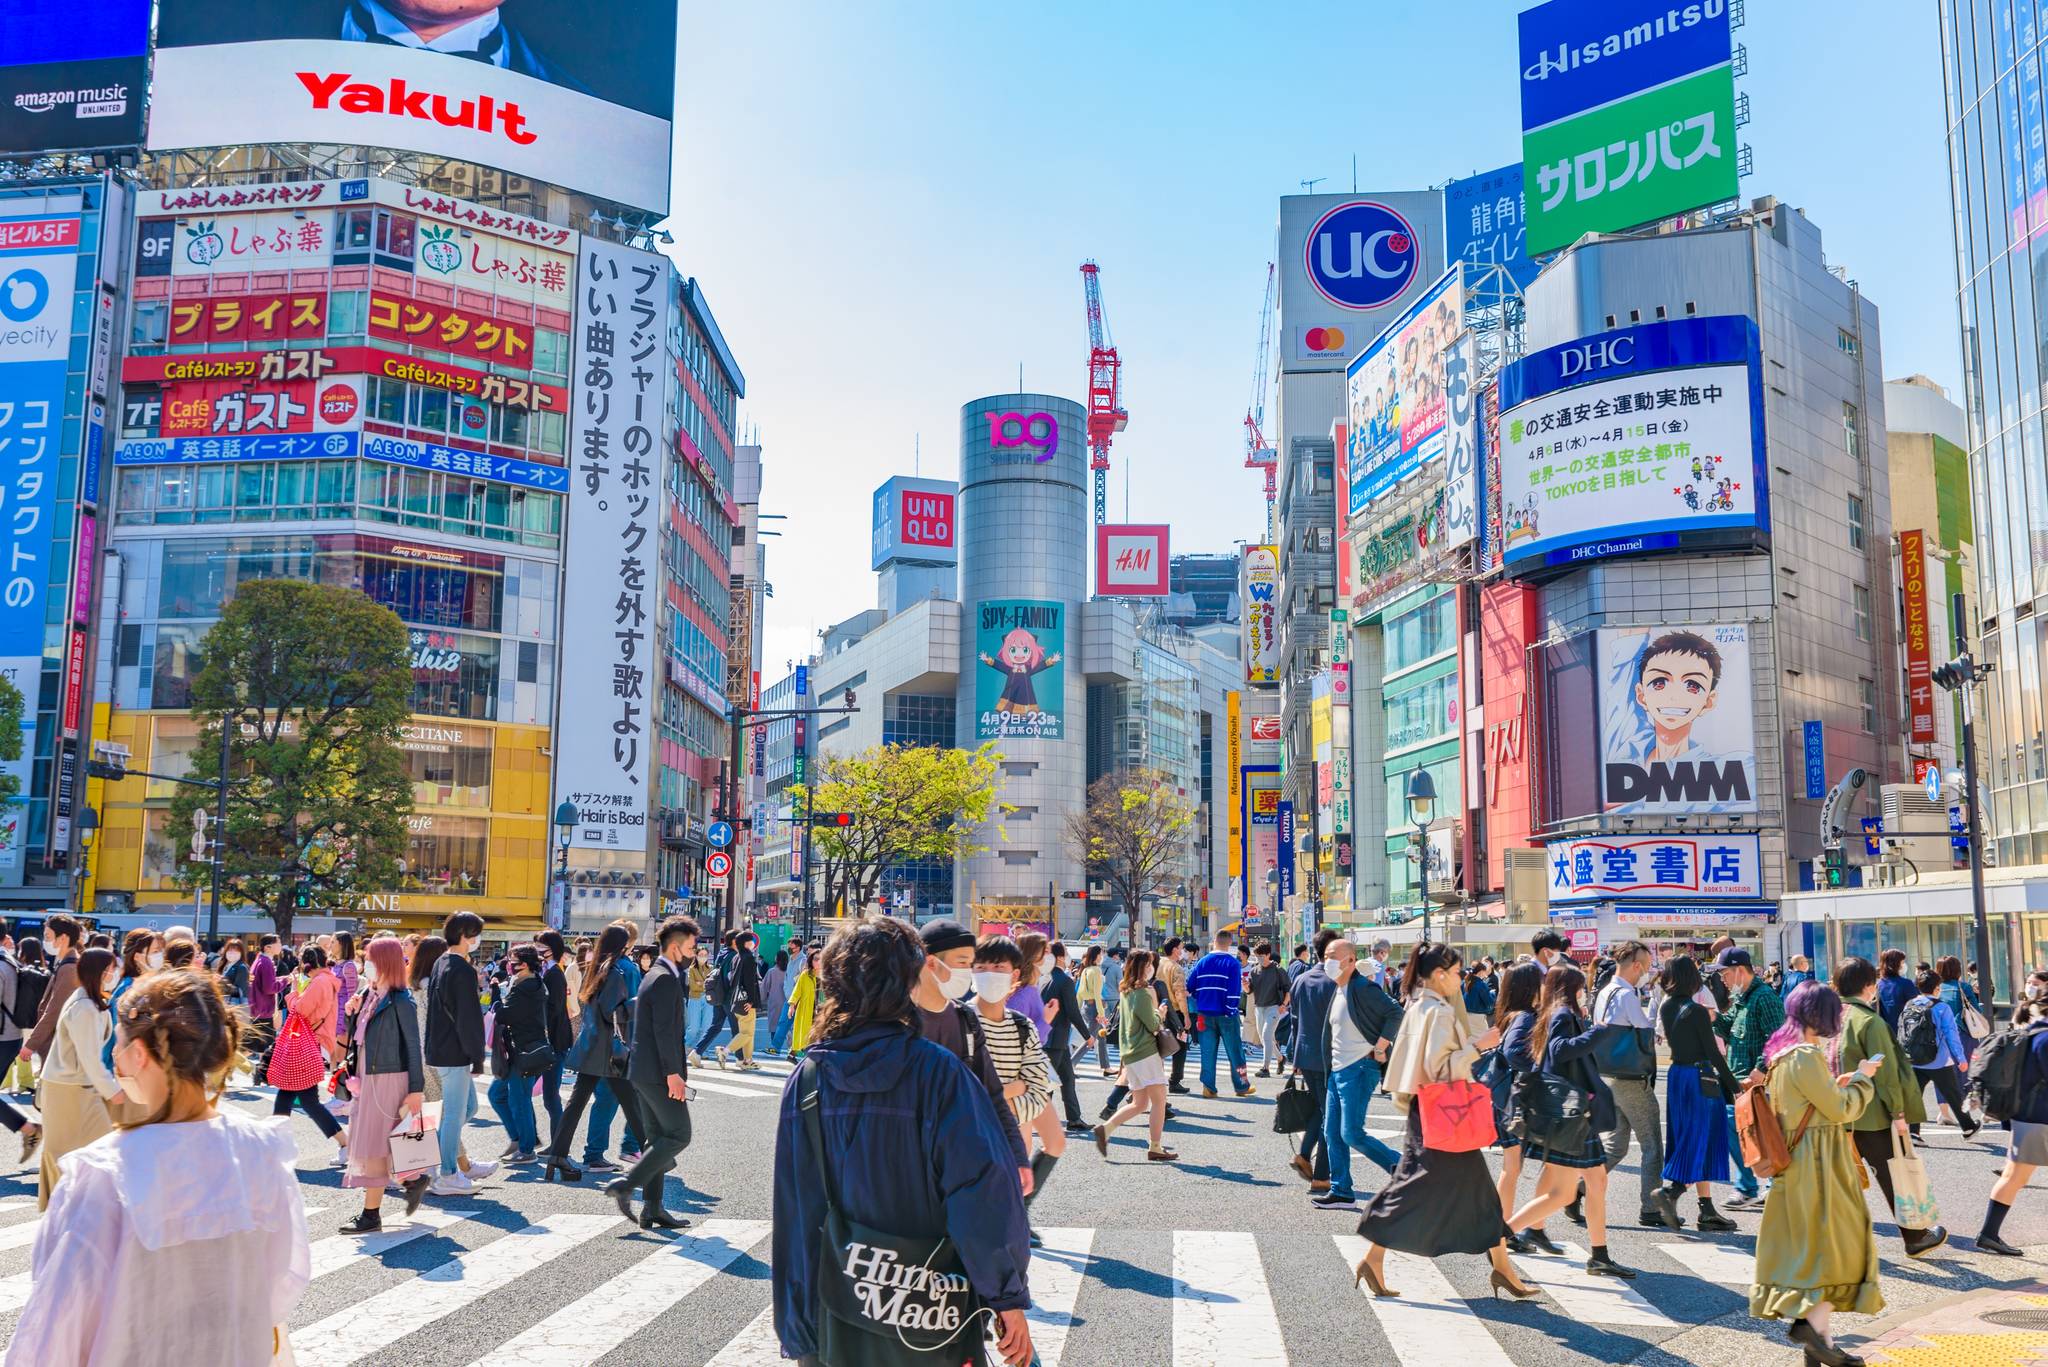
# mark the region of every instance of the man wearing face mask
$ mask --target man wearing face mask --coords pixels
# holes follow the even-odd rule
[[[912,995],[918,1009],[921,1035],[952,1052],[978,1077],[989,1094],[1008,1137],[1023,1193],[1028,1197],[1033,1187],[1028,1149],[995,1070],[985,1036],[972,1008],[964,1003],[975,991],[973,967],[977,939],[956,921],[939,918],[921,927],[920,935],[926,957]]]
[[[1532,937],[1531,946],[1534,958],[1546,971],[1564,959],[1568,945],[1562,934],[1554,930],[1546,929],[1538,932]]]

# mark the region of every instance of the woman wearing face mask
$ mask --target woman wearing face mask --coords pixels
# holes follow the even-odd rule
[[[341,998],[335,973],[326,965],[324,952],[316,945],[308,945],[300,952],[300,965],[305,985],[286,997],[286,1030],[290,1029],[290,1017],[297,1016],[305,1021],[320,1049],[323,1063],[330,1066],[343,1056],[336,1033]],[[294,1104],[301,1106],[325,1136],[338,1145],[332,1164],[337,1167],[346,1166],[348,1150],[340,1122],[327,1110],[320,1097],[320,1083],[317,1079],[311,1086],[292,1092],[278,1087],[273,1106],[274,1116],[289,1116]]]
[[[2023,999],[2015,1006],[2012,1017],[2014,1027],[2048,1018],[2048,972],[2037,970],[2030,975],[2023,989]]]
[[[108,1106],[126,1097],[105,1060],[104,1049],[113,1029],[106,1003],[119,974],[112,950],[87,949],[77,960],[77,989],[61,1009],[51,1047],[42,1072],[39,1101],[44,1127],[38,1194],[38,1209],[46,1209],[60,1178],[59,1158],[96,1140],[112,1129]]]
[[[122,1088],[143,1112],[141,1119],[67,1157],[64,1178],[35,1242],[29,1294],[6,1355],[8,1367],[83,1367],[92,1363],[181,1362],[261,1367],[277,1360],[281,1333],[311,1276],[310,1254],[289,1128],[215,1103],[239,1049],[242,1022],[208,972],[169,971],[144,977],[122,1000],[114,1067]],[[204,1314],[165,1313],[166,1307],[203,1307]],[[119,1295],[87,1294],[93,1287],[120,1287]],[[231,1186],[235,1200],[218,1197]]]
[[[128,931],[122,942],[120,971],[106,1002],[109,1021],[115,1020],[120,1000],[139,978],[164,969],[166,945],[162,936],[150,929],[139,928]],[[130,1119],[127,1102],[115,1101],[108,1104],[110,1120],[117,1125]],[[111,1071],[114,1037],[110,1030],[101,1052],[102,1063]]]
[[[229,938],[222,947],[219,973],[225,989],[226,999],[230,1006],[241,1006],[246,1002],[250,971],[245,959],[245,948],[240,938]]]
[[[1163,1021],[1151,984],[1156,974],[1156,957],[1150,950],[1134,950],[1127,958],[1120,985],[1119,1044],[1124,1082],[1132,1098],[1093,1131],[1097,1149],[1106,1159],[1110,1137],[1121,1124],[1149,1111],[1148,1161],[1175,1162],[1180,1156],[1162,1143],[1167,1105],[1166,1068],[1156,1038]]]
[[[1028,1016],[1011,1005],[1020,993],[1020,975],[1025,956],[1020,944],[1004,935],[983,936],[976,947],[973,968],[975,1002],[990,1056],[1008,1102],[1027,1140],[1036,1133],[1040,1150],[1031,1162],[1032,1187],[1027,1206],[1038,1197],[1053,1167],[1064,1153],[1065,1137],[1051,1104],[1054,1086],[1050,1062]]]

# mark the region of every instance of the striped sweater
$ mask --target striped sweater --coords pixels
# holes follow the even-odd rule
[[[1020,1080],[1026,1085],[1024,1093],[1009,1100],[1020,1125],[1029,1125],[1052,1100],[1052,1078],[1049,1060],[1029,1019],[1018,1011],[1005,1009],[1005,1022],[997,1023],[982,1015],[980,1020],[991,1063],[998,1078],[1006,1086]]]

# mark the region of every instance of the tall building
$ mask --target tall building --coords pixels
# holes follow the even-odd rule
[[[1967,633],[1957,629],[1976,618],[1976,563],[1965,415],[1940,386],[1923,375],[1884,385],[1893,542],[1897,564],[1894,581],[1906,704],[1904,738],[1911,779],[1921,781],[1930,765],[1946,773],[1960,765],[1961,698],[1931,684],[1930,670],[1966,650]]]
[[[1163,609],[1166,620],[1177,626],[1192,628],[1215,624],[1229,624],[1239,621],[1238,579],[1240,558],[1237,554],[1192,553],[1173,556],[1169,563],[1169,594]]]
[[[2044,438],[2042,380],[2048,336],[2048,301],[2040,297],[2048,269],[2048,127],[2039,96],[2042,30],[2032,7],[1944,2],[1939,6],[1951,181],[1954,197],[1958,303],[1976,543],[1978,655],[1995,669],[1980,691],[1979,742],[1983,748],[1989,812],[2000,864],[2048,863],[2048,698],[2044,698],[2048,633],[2039,626],[2048,607],[2048,438]]]

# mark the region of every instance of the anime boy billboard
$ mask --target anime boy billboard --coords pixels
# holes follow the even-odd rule
[[[977,741],[1021,738],[1055,740],[1063,738],[1065,659],[1065,604],[1036,600],[992,600],[976,605],[975,686]]]
[[[1756,811],[1756,761],[1748,630],[1745,623],[1692,626],[1603,628],[1598,641],[1604,806],[1608,811],[1671,814],[1735,813]]]

